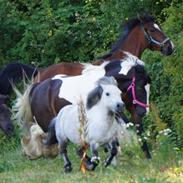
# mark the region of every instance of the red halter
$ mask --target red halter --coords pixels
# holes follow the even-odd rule
[[[150,106],[146,104],[142,102],[141,102],[136,98],[135,87],[135,80],[136,80],[135,76],[133,76],[132,81],[132,82],[129,86],[127,90],[127,92],[131,90],[132,90],[132,92],[133,104],[136,104],[144,108],[146,108]]]

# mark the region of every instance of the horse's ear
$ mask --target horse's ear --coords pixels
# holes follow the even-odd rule
[[[103,89],[100,85],[98,86],[88,94],[87,101],[87,105],[86,103],[87,109],[88,109],[92,108],[95,104],[96,105],[101,98],[103,91]]]
[[[9,97],[8,95],[4,95],[0,94],[0,105],[4,104]]]
[[[144,24],[143,16],[138,13],[137,12],[137,17],[139,21],[141,26],[145,25]]]
[[[141,73],[145,72],[145,70],[144,66],[140,65],[136,65],[135,68],[136,71]]]

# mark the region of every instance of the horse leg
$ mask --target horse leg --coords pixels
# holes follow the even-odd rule
[[[86,153],[86,148],[87,147],[83,146],[77,151],[78,156],[82,159],[84,155],[85,151]],[[87,155],[85,155],[85,161],[86,167],[92,166],[91,165],[91,158]]]
[[[67,142],[64,142],[60,143],[60,153],[63,158],[64,162],[64,169],[66,173],[73,171],[72,170],[72,165],[68,157],[67,152],[67,148],[66,150],[67,146]]]
[[[147,159],[151,159],[151,157],[152,159],[151,154],[148,147],[147,142],[142,136],[142,135],[144,131],[142,121],[142,117],[137,115],[135,115],[135,119],[137,134],[141,139],[142,137],[142,143],[141,147],[146,156]]]
[[[113,140],[109,145],[108,145],[110,149],[110,156],[106,159],[104,165],[105,163],[105,167],[109,166],[114,158],[115,157],[116,157],[118,150],[117,151],[117,146],[119,146],[119,144],[118,139]]]
[[[89,170],[94,170],[99,163],[100,158],[99,158],[97,149],[99,146],[99,145],[95,143],[91,143],[90,146],[92,156],[91,161],[91,163],[86,165],[88,165],[86,168]]]
[[[52,119],[49,126],[48,127],[48,134],[47,138],[42,140],[43,144],[49,146],[53,144],[57,143],[56,135],[55,132],[56,134],[55,130],[55,126],[56,120],[54,119]]]

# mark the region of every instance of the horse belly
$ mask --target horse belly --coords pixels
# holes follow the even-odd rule
[[[68,105],[61,110],[58,115],[58,123],[60,124],[60,128],[58,129],[56,129],[56,131],[60,130],[60,134],[61,138],[66,138],[70,141],[75,144],[81,145],[81,136],[79,131],[80,129],[80,125],[78,113],[78,109],[77,106],[72,105]]]

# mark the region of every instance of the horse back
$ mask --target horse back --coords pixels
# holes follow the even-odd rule
[[[49,78],[51,78],[56,75],[61,74],[72,76],[80,75],[82,72],[83,68],[83,64],[79,63],[69,63],[63,62],[61,63],[52,65],[46,68],[44,68],[40,70],[39,71],[37,77],[35,78],[35,82],[38,82],[43,81]]]

